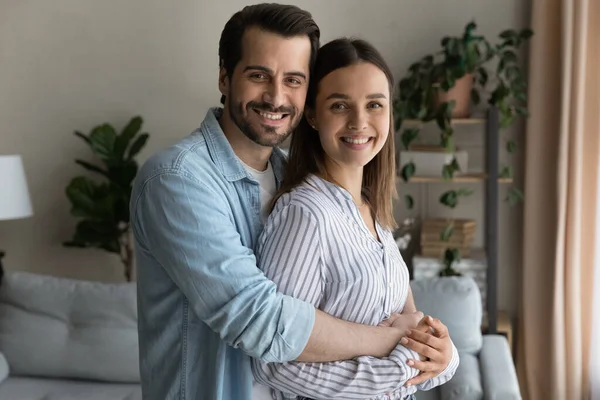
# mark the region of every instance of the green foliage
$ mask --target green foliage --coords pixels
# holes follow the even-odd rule
[[[519,189],[515,187],[511,187],[508,192],[507,194],[506,201],[512,206],[516,205],[524,200],[524,196],[523,192]]]
[[[87,143],[96,157],[102,162],[101,166],[79,159],[75,160],[76,164],[101,177],[100,182],[83,175],[73,178],[66,189],[66,194],[71,204],[71,214],[80,219],[72,239],[63,244],[68,247],[95,247],[120,255],[124,264],[132,249],[123,247],[130,245],[127,238],[130,220],[129,205],[133,181],[139,168],[135,158],[146,144],[149,137],[149,133],[140,133],[143,121],[139,116],[131,119],[119,135],[113,126],[106,124],[99,125],[93,128],[89,135],[76,131],[75,135]]]
[[[444,255],[443,261],[445,266],[445,268],[440,271],[439,276],[445,277],[452,276],[460,276],[462,275],[453,268],[453,263],[460,261],[460,253],[458,249],[454,248],[449,248],[445,250]]]
[[[414,200],[412,196],[410,195],[406,195],[404,196],[405,200],[405,204],[407,208],[408,209],[412,209],[414,206]]]
[[[448,223],[440,235],[440,239],[443,241],[449,241],[454,231],[454,225],[451,221],[450,223]]]
[[[486,99],[489,105],[498,107],[500,114],[500,121],[503,128],[510,126],[517,116],[527,116],[527,88],[523,73],[518,63],[518,50],[534,33],[529,29],[524,29],[519,32],[511,29],[501,32],[496,43],[492,43],[482,35],[476,34],[476,22],[469,22],[461,36],[446,36],[441,41],[441,49],[435,53],[426,55],[409,66],[407,73],[398,84],[399,94],[394,103],[394,108],[396,125],[399,129],[404,119],[416,119],[426,122],[435,120],[441,131],[441,144],[451,151],[449,141],[453,133],[451,122],[452,111],[454,106],[453,101],[441,103],[437,108],[432,106],[439,91],[446,92],[455,86],[456,81],[468,74],[472,75],[475,85],[471,92],[471,100],[476,105]],[[490,74],[491,70],[495,78],[490,87]],[[491,69],[495,62],[495,69]]]
[[[406,183],[410,178],[415,175],[416,170],[416,166],[413,162],[409,162],[402,168],[401,175],[403,179]]]
[[[470,195],[474,192],[471,190],[462,188],[457,190],[450,190],[445,192],[441,195],[439,200],[442,204],[447,206],[451,208],[455,208],[458,204],[459,197],[465,197]]]
[[[508,166],[505,166],[500,173],[500,178],[512,178],[513,176],[513,174],[512,167]]]

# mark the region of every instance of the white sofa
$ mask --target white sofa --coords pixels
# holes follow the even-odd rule
[[[4,355],[6,363],[0,358],[0,400],[140,400],[137,328],[137,317],[135,284],[112,284],[88,282],[26,273],[12,273],[5,275],[0,288],[0,353]],[[8,366],[8,377],[1,371]]]

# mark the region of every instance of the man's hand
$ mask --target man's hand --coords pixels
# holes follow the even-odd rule
[[[416,329],[418,328],[419,323],[423,318],[424,314],[418,310],[417,312],[404,314],[393,314],[387,319],[381,322],[379,326],[393,327],[401,330],[403,336],[405,336],[409,330]]]
[[[427,358],[427,360],[409,360],[407,365],[422,371],[418,376],[407,381],[406,386],[416,385],[437,376],[446,369],[452,358],[452,343],[446,326],[438,319],[427,316],[419,324],[419,328],[426,327],[425,333],[422,329],[412,329],[407,333],[407,337],[401,338],[401,343],[406,347],[414,351]],[[430,329],[433,328],[433,333]]]

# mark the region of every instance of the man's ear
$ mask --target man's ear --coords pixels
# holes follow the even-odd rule
[[[227,96],[229,92],[230,79],[227,75],[227,71],[224,67],[220,67],[219,72],[219,80],[218,87],[219,85],[219,90],[223,96]]]
[[[317,130],[315,114],[315,112],[312,108],[305,107],[304,111],[304,115],[306,119],[309,124],[313,129]]]

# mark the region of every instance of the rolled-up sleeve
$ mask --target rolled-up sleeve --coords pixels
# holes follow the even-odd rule
[[[136,194],[132,207],[132,225],[138,243],[156,259],[187,298],[194,313],[230,345],[241,349],[249,355],[266,362],[286,362],[297,358],[306,346],[314,324],[315,310],[311,304],[278,292],[275,284],[258,269],[253,251],[244,245],[236,228],[228,200],[222,191],[214,189],[180,170],[162,172],[145,180]]]

